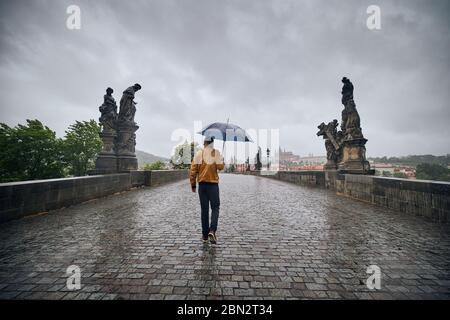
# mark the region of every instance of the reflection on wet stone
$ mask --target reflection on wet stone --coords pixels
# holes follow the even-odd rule
[[[403,299],[450,298],[450,226],[426,221],[420,218],[338,196],[326,190],[303,187],[279,181],[251,176],[221,175],[221,215],[218,234],[219,242],[216,246],[202,244],[198,197],[190,192],[188,181],[182,181],[155,188],[144,188],[51,212],[46,215],[0,224],[0,298],[11,299],[265,299]],[[66,269],[70,264],[81,267],[81,290],[73,291],[66,289]],[[366,268],[373,263],[381,268],[381,290],[368,290]]]

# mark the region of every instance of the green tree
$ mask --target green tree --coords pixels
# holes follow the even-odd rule
[[[392,173],[389,171],[387,171],[383,170],[382,172],[382,176],[387,177],[392,177]]]
[[[184,143],[177,146],[173,155],[170,160],[170,162],[176,170],[177,169],[184,169],[189,168],[195,154],[199,149],[200,151],[200,146],[196,143],[192,142],[190,143],[186,141]]]
[[[439,164],[443,166],[448,166],[450,163],[450,153],[445,155],[438,156],[430,155],[411,155],[403,157],[391,157],[387,158],[386,156],[382,157],[369,158],[369,160],[373,160],[376,163],[393,163],[397,164],[404,165],[416,166],[422,163]]]
[[[101,128],[94,119],[89,121],[77,121],[69,127],[66,131],[65,139],[63,144],[64,148],[64,159],[67,165],[70,174],[77,176],[81,176],[86,175],[87,171],[95,167],[95,158],[102,148],[102,143],[99,134]]]
[[[63,155],[62,150],[62,140],[56,137],[55,132],[46,127],[38,120],[28,120],[26,125],[18,124],[16,127],[12,128],[5,124],[0,124],[0,182],[31,180],[41,179],[58,178],[64,176],[64,165],[62,159]]]
[[[401,178],[406,179],[408,178],[406,174],[402,172],[394,172],[393,176],[396,178]]]
[[[144,165],[143,169],[146,171],[157,170],[164,170],[166,168],[166,164],[162,161],[157,161],[153,163],[148,163]]]
[[[416,178],[418,179],[427,180],[450,181],[450,170],[447,168],[438,164],[420,163],[422,164],[417,165],[416,170]]]

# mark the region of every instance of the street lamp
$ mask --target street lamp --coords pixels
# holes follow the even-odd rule
[[[269,161],[270,151],[268,147],[266,153],[267,151],[267,170],[271,169],[270,168],[270,164]]]

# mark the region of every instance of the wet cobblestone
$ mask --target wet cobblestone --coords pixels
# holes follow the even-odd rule
[[[283,182],[254,176],[221,175],[221,206],[217,246],[203,245],[200,240],[201,233],[198,195],[191,193],[187,180],[155,188],[139,189],[40,215],[0,225],[0,299],[282,299],[450,299],[450,226],[426,221],[422,218],[408,215],[339,196],[327,190],[302,187]],[[66,288],[66,267],[77,264],[81,269],[81,289],[73,291]],[[379,265],[382,273],[380,290],[369,290],[366,286],[366,270],[369,265]]]

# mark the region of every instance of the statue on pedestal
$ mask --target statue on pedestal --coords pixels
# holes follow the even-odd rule
[[[118,171],[137,170],[138,166],[137,159],[135,154],[136,136],[135,132],[139,129],[134,120],[136,109],[136,102],[134,101],[135,93],[141,89],[140,85],[137,83],[125,90],[120,101],[120,109],[117,122],[118,134],[116,145],[116,151],[118,159]]]
[[[261,158],[261,149],[262,148],[258,147],[258,151],[256,155],[255,168],[256,171],[260,171],[262,167]]]
[[[117,130],[116,126],[117,118],[117,106],[113,96],[112,98],[113,89],[108,87],[104,96],[104,102],[99,108],[101,115],[99,120],[102,130],[99,134],[102,140],[102,149],[96,160],[96,168],[90,174],[99,174],[116,172],[117,158],[115,152],[115,140],[117,136]]]
[[[327,152],[327,164],[323,167],[327,170],[333,170],[337,169],[343,173],[349,173],[372,174],[374,170],[370,170],[370,166],[365,155],[365,144],[368,140],[364,138],[360,124],[360,118],[353,99],[353,94],[354,86],[348,78],[344,77],[342,80],[343,86],[341,93],[342,97],[341,101],[344,106],[342,113],[341,130],[337,132],[338,121],[334,120],[327,124],[322,122],[318,127],[319,131],[316,135],[321,136],[325,139],[325,145]]]
[[[120,110],[117,115],[117,105],[112,95],[113,89],[107,88],[103,104],[98,108],[101,114],[99,121],[102,127],[101,137],[103,142],[103,149],[99,154],[96,161],[96,169],[91,172],[91,174],[98,174],[119,172],[139,169],[135,153],[136,137],[135,133],[139,127],[136,124],[134,120],[136,109],[136,103],[134,100],[135,93],[142,88],[138,83],[124,90],[120,103]]]

